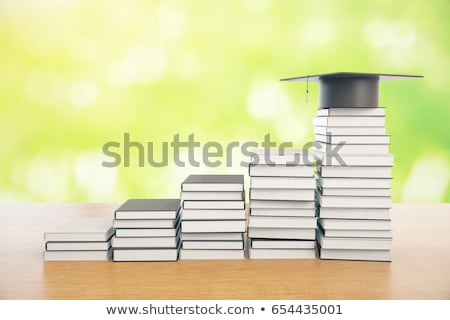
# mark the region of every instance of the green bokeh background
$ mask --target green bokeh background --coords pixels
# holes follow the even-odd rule
[[[247,173],[241,166],[209,168],[178,167],[172,164],[165,168],[137,167],[137,161],[130,167],[104,168],[100,163],[107,159],[102,153],[102,145],[109,141],[122,141],[125,131],[139,142],[154,141],[157,154],[162,141],[171,141],[178,132],[183,140],[192,132],[199,142],[261,141],[268,132],[276,142],[292,141],[299,147],[313,139],[312,120],[317,104],[317,85],[310,85],[310,103],[305,103],[305,85],[301,83],[279,83],[278,78],[326,72],[346,71],[423,74],[425,79],[388,82],[381,84],[381,105],[386,106],[388,132],[392,135],[391,153],[395,155],[392,190],[394,201],[449,202],[450,198],[450,107],[450,0],[410,1],[349,1],[296,0],[190,1],[46,0],[38,1],[0,0],[0,168],[0,201],[71,202],[119,202],[128,197],[178,196],[180,183],[189,173],[208,172]]]

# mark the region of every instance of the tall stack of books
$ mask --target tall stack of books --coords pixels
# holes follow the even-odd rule
[[[306,150],[277,150],[263,149],[261,150],[254,150],[249,167],[250,183],[250,208],[248,226],[248,237],[249,259],[287,259],[316,258],[316,223],[314,195],[316,185],[311,160]]]
[[[181,185],[181,198],[182,202],[181,219],[182,243],[180,259],[195,260],[244,259],[244,235],[246,222],[245,205],[244,175],[189,175]]]
[[[392,243],[392,234],[390,217],[391,199],[390,195],[391,169],[393,165],[393,156],[388,153],[390,137],[386,135],[384,108],[341,108],[319,109],[314,121],[316,138],[316,149],[315,154],[319,162],[317,169],[317,200],[319,216],[318,242],[320,247],[320,258],[325,259],[390,261],[390,251]]]
[[[114,226],[116,229],[115,235],[112,240],[113,254],[113,261],[175,261],[178,259],[179,247],[179,219],[180,199],[129,199],[115,211]]]
[[[111,256],[111,238],[114,233],[112,219],[108,218],[73,218],[66,221],[52,230],[44,233],[45,247],[44,260],[51,261],[90,260],[109,260]]]

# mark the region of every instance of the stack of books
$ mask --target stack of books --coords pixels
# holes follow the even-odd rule
[[[181,219],[182,245],[179,259],[194,260],[244,259],[244,237],[246,221],[245,206],[244,175],[189,175],[181,185],[181,198],[182,202]]]
[[[116,229],[115,235],[112,239],[113,255],[113,261],[175,261],[178,259],[179,247],[179,221],[180,199],[130,199],[123,204],[115,211],[114,226]]]
[[[320,248],[320,258],[325,259],[390,261],[390,251],[392,243],[392,234],[390,217],[391,199],[390,195],[391,169],[393,165],[393,156],[388,153],[390,137],[386,135],[384,108],[331,108],[329,109],[319,109],[317,116],[314,120],[316,139],[316,149],[315,154],[318,160],[317,173],[317,206],[319,217],[318,241]]]
[[[248,246],[250,259],[287,259],[316,258],[316,228],[317,224],[316,217],[314,195],[316,184],[310,157],[306,150],[277,150],[263,149],[261,150],[254,150],[249,167],[250,183],[250,206],[248,226]]]
[[[44,260],[53,261],[109,260],[111,256],[111,238],[114,233],[112,219],[108,218],[73,218],[66,221],[52,230],[44,233],[45,247]]]

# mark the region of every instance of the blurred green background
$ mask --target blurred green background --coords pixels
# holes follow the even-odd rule
[[[396,156],[392,194],[395,201],[450,202],[450,107],[450,0],[410,1],[351,1],[293,0],[193,1],[44,0],[40,1],[0,0],[0,133],[0,201],[55,202],[119,202],[129,197],[178,196],[181,181],[192,172],[222,172],[247,173],[237,164],[233,167],[204,168],[178,167],[172,164],[164,168],[138,167],[136,160],[131,167],[104,168],[100,162],[111,160],[102,154],[102,145],[109,141],[123,141],[123,133],[129,132],[133,141],[154,141],[157,155],[162,141],[171,141],[177,132],[184,141],[191,132],[199,142],[216,141],[226,144],[233,141],[261,141],[267,132],[277,141],[293,141],[299,147],[313,139],[312,121],[317,104],[317,85],[310,85],[310,102],[305,104],[305,83],[279,83],[278,78],[326,72],[346,71],[423,74],[425,79],[388,82],[381,84],[381,105],[386,106],[388,131],[392,136],[391,152]]]

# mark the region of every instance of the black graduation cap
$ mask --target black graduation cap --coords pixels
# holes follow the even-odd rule
[[[400,80],[410,78],[421,78],[424,76],[418,75],[379,74],[371,73],[337,72],[335,73],[329,73],[296,77],[280,79],[282,81],[315,82],[319,82],[319,108],[359,107],[378,107],[379,95],[379,80]]]

